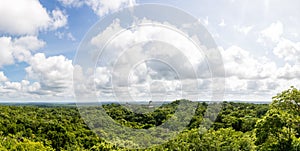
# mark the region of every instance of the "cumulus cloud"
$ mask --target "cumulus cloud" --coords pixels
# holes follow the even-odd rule
[[[286,79],[287,80],[296,79],[300,79],[300,66],[299,64],[291,65],[287,63],[284,66],[284,67],[279,68],[278,71],[278,78]]]
[[[4,82],[8,80],[8,79],[4,74],[2,70],[0,73],[0,82]]]
[[[40,40],[35,36],[25,36],[18,38],[4,37],[0,37],[0,51],[1,49],[0,58],[0,67],[4,65],[9,65],[14,63],[15,61],[16,60],[20,62],[27,61],[31,57],[31,53],[41,48],[45,45],[45,42]]]
[[[102,54],[104,54],[110,50],[114,50],[109,52],[111,58],[119,55],[123,51],[129,48],[133,48],[125,52],[127,53],[135,54],[133,55],[128,54],[128,56],[133,58],[124,61],[129,61],[136,60],[135,58],[139,59],[152,57],[157,59],[161,58],[165,58],[168,56],[167,60],[165,59],[163,60],[175,66],[175,67],[184,66],[181,68],[188,68],[188,65],[183,63],[188,62],[196,68],[197,64],[201,64],[204,60],[204,57],[198,47],[193,44],[190,40],[185,37],[179,32],[158,26],[145,26],[135,26],[134,29],[124,31],[124,32],[110,42],[110,43],[107,47],[107,51]],[[109,37],[115,33],[120,31],[124,29],[120,24],[118,20],[116,20],[104,31],[100,34],[91,39],[91,44],[98,48],[102,48]],[[147,24],[149,23],[158,24],[160,23],[153,22],[145,19],[135,24]],[[142,43],[149,41],[155,41],[146,44],[132,47],[131,45],[135,43]],[[175,60],[180,60],[181,58],[182,64],[174,61]],[[119,60],[123,60],[120,57]],[[207,49],[203,47],[202,49]],[[158,42],[160,41],[165,43]]]
[[[273,49],[273,53],[280,58],[284,59],[286,61],[298,62],[299,64],[300,59],[300,55],[299,57],[300,51],[300,42],[293,42],[287,39],[282,38],[279,42],[278,42],[276,47]]]
[[[9,37],[1,37],[0,40],[0,51],[1,49],[0,58],[0,67],[3,67],[1,66],[6,65],[14,63],[13,52],[12,46],[11,43],[11,38]]]
[[[60,1],[63,5],[67,6],[78,7],[83,5],[84,3],[84,1],[82,0],[59,0],[59,3]]]
[[[110,81],[111,83],[111,78],[110,74],[111,74],[109,70],[105,67],[97,67],[95,71],[94,78],[94,82],[98,88],[102,87],[102,88],[108,85],[109,83]]]
[[[283,25],[281,21],[277,21],[277,22],[271,24],[270,26],[265,29],[261,31],[260,36],[258,40],[258,42],[266,43],[266,41],[277,42],[279,41],[283,33]]]
[[[239,100],[264,100],[268,99],[270,101],[272,96],[274,96],[278,93],[288,88],[292,85],[299,87],[300,72],[300,68],[299,64],[293,60],[297,59],[296,51],[295,53],[293,48],[287,47],[283,47],[287,49],[286,51],[292,53],[291,55],[282,50],[279,50],[279,48],[283,48],[277,46],[275,49],[278,56],[287,60],[293,61],[295,63],[292,65],[286,62],[283,67],[279,67],[274,60],[267,59],[266,57],[261,57],[253,56],[249,51],[244,49],[237,46],[232,46],[224,50],[225,49],[221,49],[222,54],[226,73],[226,85],[225,100],[232,100],[232,98]],[[288,43],[292,45],[296,44],[285,41],[285,44]],[[278,45],[281,45],[282,40],[278,41]],[[294,51],[294,56],[292,56],[293,53]]]
[[[272,61],[264,57],[257,58],[253,56],[249,53],[249,51],[243,49],[237,46],[232,46],[227,49],[221,51],[224,62],[225,69],[227,77],[235,76],[241,79],[262,79],[270,77],[273,75],[277,68],[275,62]]]
[[[74,87],[79,87],[82,95],[90,95],[95,92],[99,96],[112,97],[112,75],[117,78],[123,74],[113,74],[112,66],[115,60],[119,60],[117,68],[121,73],[128,68],[126,64],[137,66],[130,68],[129,77],[125,76],[126,80],[115,81],[120,91],[130,90],[130,95],[140,98],[155,97],[148,94],[150,93],[156,94],[160,92],[174,97],[180,97],[179,92],[182,86],[191,91],[190,95],[201,95],[205,98],[210,99],[208,90],[212,88],[212,83],[205,72],[209,72],[209,68],[203,58],[203,54],[199,53],[195,47],[181,35],[158,27],[137,27],[131,30],[127,30],[111,42],[107,49],[107,54],[101,57],[97,67],[86,72],[79,66],[72,67],[72,61],[63,56],[52,56],[48,57],[43,53],[33,54],[46,43],[35,36],[23,36],[27,35],[34,35],[43,30],[54,30],[66,26],[68,21],[68,15],[63,11],[57,8],[53,10],[46,10],[38,0],[21,1],[13,0],[3,0],[0,7],[0,33],[19,35],[24,35],[18,38],[6,37],[0,37],[0,67],[18,62],[26,61],[29,65],[26,69],[26,79],[19,82],[8,81],[10,80],[1,70],[0,75],[0,92],[2,96],[21,98],[22,97],[39,98],[48,97],[50,98],[72,96],[72,83],[73,69],[75,69],[74,79],[82,82]],[[274,61],[261,56],[257,57],[250,53],[251,51],[235,45],[221,50],[226,70],[226,97],[244,100],[255,99],[265,99],[287,88],[291,85],[299,86],[300,69],[298,64],[300,47],[299,43],[283,38],[283,24],[280,20],[260,32],[258,41],[264,43],[270,42],[275,45],[273,52],[276,56],[292,63],[287,63],[282,67],[278,67]],[[85,5],[91,8],[95,13],[101,17],[109,13],[116,11],[125,6],[131,6],[135,4],[136,0],[59,0],[63,5],[71,7],[79,7]],[[102,33],[91,40],[91,44],[97,48],[102,47],[110,36],[124,29],[120,24],[120,20],[116,21]],[[236,31],[246,35],[253,31],[254,26],[234,26]],[[140,58],[144,59],[150,57],[163,59],[170,67],[163,63],[155,63],[150,61],[138,62]],[[70,33],[55,32],[57,37],[75,40],[74,36]],[[158,40],[165,41],[165,44],[159,44],[154,42],[143,45],[132,46],[131,44],[145,42]],[[199,79],[194,79],[192,71],[204,76]],[[200,20],[206,27],[209,23],[208,17]],[[179,81],[174,71],[169,68],[174,68],[176,72],[183,74]],[[155,23],[145,19],[135,24]],[[225,21],[221,20],[219,26],[226,26]],[[94,52],[88,52],[97,59]],[[196,89],[202,92],[195,92]],[[11,9],[13,5],[16,9]],[[128,50],[126,54],[122,52]]]
[[[47,27],[50,20],[50,18],[46,10],[40,3],[38,0],[21,1],[19,0],[3,0],[2,2],[1,0],[0,11],[0,31],[5,33],[18,34],[31,34],[35,33],[39,30],[43,29]]]
[[[45,43],[44,41],[38,39],[37,37],[33,36],[23,36],[25,37],[21,37],[18,39],[13,40],[12,47],[13,45],[13,54],[16,60],[20,62],[27,61],[31,57],[32,53],[33,52],[43,47],[44,47]]]
[[[58,9],[54,9],[56,10],[53,10],[51,14],[52,16],[50,25],[49,25],[51,29],[55,30],[56,29],[66,26],[68,21],[68,19],[67,21],[68,17],[65,12],[62,11]]]
[[[257,101],[271,101],[272,96],[275,96],[277,93],[282,91],[290,87],[290,85],[294,85],[287,79],[280,79],[276,77],[276,76],[263,79],[241,79],[237,77],[231,76],[233,77],[227,77],[226,80],[226,85],[225,100],[232,100],[232,99],[244,101],[247,100],[252,101],[250,100]]]
[[[297,79],[298,81],[300,78],[300,64],[299,66],[300,59],[299,55],[300,51],[300,42],[294,42],[290,40],[283,38],[281,38],[281,39],[277,44],[275,48],[273,49],[273,53],[278,57],[286,61],[285,65],[277,70],[277,75],[279,79],[282,79],[290,81],[293,80]],[[292,84],[290,85],[295,85],[293,84]]]
[[[55,56],[49,57],[47,58],[44,54],[40,53],[36,54],[30,59],[29,64],[30,66],[25,69],[29,78],[35,80],[40,83],[40,89],[35,93],[39,93],[42,95],[55,95],[53,96],[62,95],[70,95],[72,90],[72,84],[73,68],[72,61],[67,59],[63,56]]]
[[[171,100],[175,98],[180,96],[182,83],[188,83],[183,79],[179,79],[178,75],[177,75],[176,71],[172,71],[169,66],[165,64],[161,64],[161,62],[154,61],[150,61],[148,62],[144,62],[138,65],[133,69],[131,71],[128,78],[129,83],[128,85],[131,96],[134,96],[136,100],[143,100],[143,98],[146,98],[146,100],[164,100],[166,99]],[[190,80],[194,82],[196,81],[194,80]]]
[[[40,84],[37,82],[30,83],[30,82],[26,80],[22,80],[21,82],[13,82],[7,81],[4,83],[0,84],[0,91],[1,95],[0,99],[4,98],[5,99],[4,101],[12,100],[13,101],[17,101],[20,99],[31,99],[29,100],[36,99],[41,99],[41,96],[35,93],[39,88],[40,90]]]
[[[92,59],[97,59],[99,68],[95,68],[96,76],[93,81],[96,85],[98,93],[101,97],[112,95],[113,91],[117,92],[117,96],[125,100],[130,100],[129,96],[134,96],[138,100],[142,100],[142,98],[150,98],[155,99],[162,97],[169,97],[168,100],[178,99],[183,95],[193,100],[198,100],[198,95],[204,96],[208,100],[210,95],[209,91],[212,90],[211,81],[211,75],[207,63],[204,58],[208,56],[215,57],[214,54],[204,54],[210,52],[207,47],[201,45],[196,47],[194,41],[199,41],[195,35],[191,35],[191,39],[186,38],[180,31],[187,30],[184,25],[184,30],[166,23],[161,23],[150,20],[144,19],[134,21],[132,25],[137,25],[128,30],[120,25],[120,20],[117,19],[102,32],[90,39],[90,48],[86,50]],[[81,90],[91,86],[91,80],[87,80],[84,84],[79,81],[78,86]],[[124,31],[114,38],[108,41],[113,34]],[[107,46],[102,51],[100,56],[97,58],[99,51],[103,46]],[[89,72],[90,71],[84,71],[80,68],[78,75]],[[88,79],[89,75],[82,75],[86,77],[77,79]],[[79,96],[83,96],[80,92]]]
[[[76,0],[59,0],[62,4],[66,6],[79,7],[83,5],[86,5],[90,7],[95,13],[96,14],[101,17],[109,13],[114,12],[124,7],[130,6],[134,6],[132,5],[136,4],[136,0],[82,0],[84,1]]]
[[[76,39],[73,35],[73,34],[69,32],[67,35],[67,39],[72,41],[76,41]]]
[[[71,41],[76,41],[76,39],[73,35],[72,33],[68,32],[69,33],[61,32],[57,31],[59,32],[55,32],[55,36],[59,38],[60,39],[66,38],[67,39]]]
[[[222,54],[226,73],[226,85],[225,100],[232,100],[232,98],[239,100],[271,100],[271,97],[293,85],[297,85],[300,75],[300,69],[298,64],[293,65],[287,64],[283,67],[278,67],[275,61],[268,59],[265,57],[259,57],[252,55],[249,51],[237,46],[232,46],[224,50],[225,49],[221,49]]]
[[[45,42],[41,40],[40,40],[35,36],[24,36],[14,40],[14,46],[17,47],[21,47],[28,50],[35,51],[41,48],[45,45]]]
[[[70,100],[73,98],[73,85],[72,81],[73,77],[73,68],[72,61],[67,59],[63,56],[58,56],[46,57],[45,54],[39,53],[34,55],[30,58],[28,62],[29,66],[25,68],[26,72],[26,80],[22,80],[19,82],[10,81],[1,70],[0,75],[0,92],[1,96],[0,99],[5,99],[5,101],[12,99],[18,99],[27,100],[25,99],[43,101],[41,100],[50,101],[58,101],[64,99],[63,101]],[[15,100],[13,101],[19,101]]]
[[[59,10],[58,9],[54,10],[50,13],[44,8],[38,0],[30,0],[26,1],[14,0],[2,0],[0,7],[0,33],[12,34],[17,35],[32,35],[36,34],[40,31],[50,29],[56,29],[62,27],[66,25],[67,19],[66,15]]]
[[[123,7],[132,6],[136,3],[135,0],[87,0],[86,3],[89,7],[90,6],[97,15],[102,16],[107,14],[111,12],[117,11],[119,9]]]
[[[173,27],[167,23],[164,23],[164,25],[174,29],[172,30],[160,26],[161,23],[150,21],[152,20],[143,19],[133,24],[140,25],[146,24],[143,26],[134,26],[133,29],[124,31],[124,32],[110,42],[110,44],[107,49],[114,51],[110,51],[110,55],[117,55],[124,50],[130,47],[135,43],[141,43],[149,41],[161,41],[165,43],[150,43],[148,46],[149,51],[146,51],[147,47],[146,46],[142,49],[138,46],[134,47],[142,50],[131,50],[140,53],[135,53],[135,57],[131,55],[130,57],[142,58],[144,57],[137,55],[139,54],[143,55],[156,57],[156,58],[160,56],[179,57],[178,54],[184,55],[187,59],[181,58],[183,63],[188,60],[193,66],[200,64],[204,61],[204,57],[201,53],[202,50],[199,51],[199,48],[189,39],[188,39],[179,32],[174,31],[174,30],[181,31],[175,27]],[[110,36],[124,29],[124,28],[120,26],[120,22],[117,18],[114,22],[101,33],[91,39],[91,44],[98,48],[102,48]],[[156,24],[156,26],[148,25],[150,24]],[[203,45],[201,49],[206,49]],[[173,60],[178,60],[178,58],[173,58]],[[197,41],[197,38],[194,37],[194,40]],[[167,60],[172,62],[172,59]],[[159,51],[164,50],[166,51]],[[150,47],[153,46],[153,48]]]

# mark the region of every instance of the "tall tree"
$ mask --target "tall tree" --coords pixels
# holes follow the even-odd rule
[[[284,91],[280,93],[276,96],[273,97],[273,101],[271,105],[272,108],[276,108],[281,110],[285,110],[291,113],[298,115],[300,115],[300,90],[299,90],[292,86],[287,90]]]

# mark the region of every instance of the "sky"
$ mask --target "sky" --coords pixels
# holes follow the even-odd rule
[[[41,101],[54,102],[75,101],[75,96],[89,95],[89,87],[95,86],[95,92],[98,97],[102,97],[108,100],[114,100],[112,92],[107,89],[113,82],[112,77],[115,77],[116,90],[124,91],[124,87],[117,87],[123,85],[122,77],[113,76],[117,73],[112,74],[107,62],[101,62],[94,68],[94,72],[90,76],[92,82],[79,88],[82,91],[74,91],[73,80],[82,80],[88,78],[80,76],[79,68],[74,62],[80,45],[93,26],[112,14],[125,8],[143,4],[160,4],[170,6],[187,13],[197,19],[207,30],[212,36],[221,55],[225,71],[224,80],[225,80],[223,100],[260,101],[271,101],[276,94],[293,86],[300,89],[300,28],[300,1],[294,0],[283,1],[279,0],[212,0],[208,1],[202,0],[59,0],[1,0],[0,5],[0,101],[9,102],[24,102]],[[126,77],[132,87],[125,86],[137,100],[151,100],[155,93],[169,94],[173,97],[167,99],[173,99],[183,97],[178,95],[181,87],[186,86],[186,90],[199,89],[201,95],[196,99],[201,100],[210,100],[211,82],[205,78],[193,79],[201,83],[195,87],[189,75],[182,75],[186,78],[178,79],[176,73],[187,73],[193,70],[176,63],[180,60],[188,59],[194,68],[198,68],[202,66],[200,54],[188,53],[192,48],[188,44],[183,47],[184,40],[174,37],[169,31],[153,28],[137,28],[135,32],[129,32],[115,40],[105,52],[109,59],[121,52],[116,51],[127,47],[127,43],[134,42],[138,43],[140,38],[157,37],[174,44],[174,48],[169,45],[157,43],[134,47],[128,51],[132,59],[145,56],[145,51],[153,50],[155,54],[170,55],[169,64],[174,64],[175,70],[166,64],[150,61],[136,64]],[[90,42],[102,47],[101,36],[110,35],[124,28],[117,17],[111,24],[106,26],[102,33],[96,34],[90,38]],[[122,63],[122,55],[119,62],[120,66],[115,68],[127,68],[120,65],[129,64],[128,58],[124,58]],[[157,23],[152,20],[145,18],[138,23]],[[186,58],[179,56],[176,48],[180,48]],[[158,49],[170,50],[163,53],[155,50]],[[147,57],[155,55],[150,53]],[[163,24],[170,26],[168,22]],[[142,32],[142,36],[136,37]],[[150,91],[154,94],[149,96]],[[166,99],[159,97],[155,99]]]

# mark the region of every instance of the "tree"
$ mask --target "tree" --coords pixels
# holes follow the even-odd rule
[[[271,105],[271,108],[276,108],[281,110],[285,110],[293,114],[300,115],[300,90],[299,90],[292,86],[287,90],[284,91],[280,93],[276,96],[273,97],[273,101]]]
[[[270,106],[270,109],[264,117],[256,123],[256,128],[255,132],[256,136],[256,140],[255,142],[258,146],[259,150],[279,150],[277,151],[286,150],[299,150],[299,137],[298,139],[299,134],[300,112],[299,114],[300,108],[300,91],[293,87],[289,88],[291,89],[286,90],[274,97],[273,96],[273,101]]]
[[[275,109],[272,109],[268,111],[268,113],[262,119],[257,122],[256,127],[255,133],[256,135],[256,140],[255,142],[259,149],[262,150],[279,150],[277,151],[286,150],[292,150],[293,146],[292,144],[294,136],[296,135],[295,129],[293,123],[294,125],[295,120],[292,115],[284,111],[279,110]]]

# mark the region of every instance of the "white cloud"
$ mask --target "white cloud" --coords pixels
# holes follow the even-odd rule
[[[67,38],[72,41],[76,41],[76,39],[73,35],[73,34],[69,32],[67,35]]]
[[[292,66],[288,64],[281,68],[277,67],[276,63],[273,61],[264,57],[260,57],[254,56],[248,51],[241,48],[237,46],[232,46],[225,50],[221,49],[222,54],[225,68],[226,76],[226,85],[225,100],[230,100],[234,99],[239,100],[260,100],[258,101],[266,100],[270,101],[273,96],[282,91],[286,89],[290,86],[295,84],[300,75],[300,70],[299,65]],[[289,82],[291,81],[295,82],[295,83]]]
[[[278,78],[289,80],[294,79],[300,79],[300,66],[299,64],[291,65],[287,63],[284,67],[278,69],[278,74],[277,72]]]
[[[1,70],[0,75],[0,82],[4,82],[8,80],[8,79]]]
[[[63,56],[57,56],[47,57],[43,54],[31,55],[37,50],[44,46],[45,42],[41,41],[35,36],[24,36],[19,38],[5,37],[0,37],[0,67],[11,64],[17,61],[25,61],[29,63],[29,67],[26,69],[27,77],[30,81],[24,80],[20,82],[12,82],[5,76],[3,72],[0,72],[0,91],[1,95],[21,97],[42,97],[47,96],[51,97],[58,96],[63,97],[72,95],[72,78],[73,68],[71,60]],[[225,50],[221,50],[227,74],[227,91],[231,98],[253,99],[269,98],[274,94],[289,87],[289,85],[299,84],[300,68],[297,64],[292,64],[286,63],[284,67],[278,68],[275,62],[264,57],[258,57],[253,55],[249,51],[234,45]],[[16,6],[21,12],[17,12],[7,6],[15,6],[16,0],[9,1],[5,0],[0,7],[0,33],[4,33],[22,35],[31,35],[43,30],[54,30],[66,26],[68,17],[65,12],[58,9],[47,11],[37,0],[33,0],[26,2],[20,1],[21,6]],[[174,51],[149,53],[144,52],[141,50],[151,50],[138,47],[131,52],[139,52],[133,55],[125,54],[124,61],[128,63],[130,59],[135,60],[140,57],[144,57],[148,55],[156,56],[168,56],[170,64],[182,73],[189,73],[191,69],[188,63],[183,63],[186,56],[192,63],[196,67],[198,67],[204,71],[202,59],[199,59],[201,55],[194,54],[194,48],[188,43],[175,34],[158,28],[135,28],[137,29],[127,31],[120,37],[116,40],[112,42],[112,48],[116,48],[120,51],[130,45],[127,44],[142,42],[151,39],[158,39],[167,41],[182,50],[187,50],[179,55]],[[133,71],[131,79],[134,84],[131,90],[133,95],[146,96],[151,91],[161,90],[161,92],[167,91],[178,92],[178,88],[179,82],[173,79],[168,79],[158,80],[151,85],[155,78],[168,78],[170,74],[162,65],[148,63],[144,63]],[[300,44],[283,38],[283,25],[279,20],[260,32],[259,41],[263,43],[271,42],[277,46],[272,50],[277,57],[296,63],[299,61]],[[126,6],[131,6],[137,2],[134,0],[60,0],[64,5],[74,7],[79,7],[83,5],[89,6],[97,15],[102,16]],[[106,87],[111,81],[111,68],[101,66],[95,69],[95,74],[92,69],[88,75],[75,75],[82,81],[87,80],[87,85],[82,86],[81,89],[86,94],[93,93],[92,87],[95,85],[102,95],[107,94],[111,91]],[[114,24],[105,30],[100,37],[94,37],[92,43],[100,47],[104,44],[103,41],[108,38],[114,33],[123,29],[117,19]],[[254,26],[241,26],[234,26],[236,31],[246,35],[253,31]],[[75,40],[74,36],[70,33],[55,32],[57,37],[71,40]],[[198,88],[194,86],[195,80],[182,79],[182,83],[186,86],[190,86],[188,90],[194,90]],[[209,89],[211,83],[205,79],[196,79],[200,81],[202,89]],[[209,24],[208,17],[201,19],[201,22],[206,26]],[[171,48],[163,45],[152,49],[162,50]],[[118,51],[104,57],[112,58]],[[219,26],[226,26],[225,21],[221,20]]]
[[[76,41],[76,39],[73,35],[72,33],[68,32],[69,33],[61,32],[57,31],[59,32],[55,32],[55,36],[59,38],[60,39],[66,38],[67,39],[72,41]]]
[[[50,28],[54,30],[62,27],[66,26],[68,21],[68,19],[67,21],[68,17],[65,12],[62,11],[58,9],[54,9],[56,10],[53,10],[51,14],[52,14],[52,20],[51,18]]]
[[[258,42],[267,43],[265,42],[271,40],[271,42],[278,42],[280,39],[283,33],[283,26],[282,22],[278,21],[274,23],[273,23],[268,27],[262,31],[261,30],[260,36],[258,40]]]
[[[149,58],[155,58],[159,60],[163,60],[173,68],[179,73],[182,79],[191,78],[194,76],[194,72],[200,76],[204,76],[204,72],[209,72],[208,67],[203,65],[205,63],[203,54],[200,52],[206,50],[206,48],[202,47],[203,50],[199,50],[191,41],[182,35],[178,32],[173,32],[176,30],[173,26],[174,30],[170,30],[167,28],[162,28],[159,26],[137,26],[133,28],[135,29],[125,31],[120,35],[111,41],[106,50],[102,52],[104,58],[97,58],[106,60],[106,65],[112,65],[115,57],[119,57],[118,59],[120,66],[114,66],[115,68],[122,70],[129,68],[139,61]],[[123,29],[120,25],[119,21],[116,20],[100,34],[92,38],[91,44],[97,46],[96,52],[91,53],[93,57],[98,55],[93,55],[101,48],[110,36],[117,32],[121,31]],[[153,64],[148,63],[146,68],[151,68],[155,72],[160,73],[156,76],[163,76],[163,74],[166,79],[169,73],[163,65]],[[145,42],[147,41],[163,41],[166,43],[148,43],[147,46],[138,45],[138,46],[131,47],[132,44]],[[156,24],[160,24],[149,20],[144,19],[134,24],[147,24],[151,23]],[[122,56],[118,56],[124,50],[128,50]],[[145,76],[137,76],[141,78],[145,78]],[[124,80],[120,80],[120,82],[124,82]],[[178,60],[182,60],[179,63]],[[140,81],[142,79],[137,79]]]
[[[57,0],[60,2],[64,5],[67,6],[78,7],[83,5],[84,3],[84,1],[82,0]]]
[[[235,76],[242,79],[262,79],[267,78],[272,76],[276,70],[276,64],[270,60],[264,57],[260,57],[260,58],[252,56],[249,52],[237,46],[232,46],[227,49],[222,51],[221,50],[224,63],[226,74],[227,77]]]
[[[17,34],[33,34],[42,29],[45,29],[48,25],[50,18],[46,10],[40,3],[38,0],[30,0],[26,1],[16,0],[3,0],[1,1],[0,10],[0,32],[6,33]]]
[[[56,33],[55,31],[55,36],[59,38],[60,39],[64,39],[62,38],[66,35],[65,34],[64,32],[57,31]]]
[[[246,90],[247,88],[247,80],[243,79],[241,79],[235,76],[230,76],[232,77],[227,77],[226,80],[226,89],[227,91],[236,92],[241,92]]]
[[[300,42],[293,42],[287,39],[282,38],[278,43],[276,47],[273,49],[273,53],[280,58],[282,58],[286,61],[300,62]]]
[[[195,93],[200,86],[204,90],[210,89],[211,82],[202,81],[199,87],[197,86],[198,82],[194,73],[203,76],[203,72],[209,72],[208,67],[204,65],[204,56],[201,52],[207,49],[203,46],[197,47],[191,40],[183,36],[181,32],[174,32],[179,29],[166,23],[161,23],[145,19],[133,22],[134,25],[146,25],[144,26],[135,26],[131,29],[123,32],[109,42],[106,48],[101,53],[100,58],[95,58],[104,45],[109,40],[112,35],[125,29],[120,25],[120,21],[116,19],[113,23],[102,32],[92,38],[90,42],[91,49],[86,50],[92,59],[98,59],[100,68],[96,68],[97,77],[92,81],[96,83],[100,96],[108,96],[112,94],[112,87],[109,83],[111,77],[113,88],[122,96],[124,100],[128,100],[128,95],[121,92],[125,92],[129,89],[131,94],[138,99],[145,97],[150,98],[149,93],[152,92],[157,98],[159,95],[156,90],[161,89],[163,90],[160,95],[176,98],[180,95],[179,82],[185,87],[184,91],[188,94],[193,93],[194,100],[196,100],[195,96],[200,95]],[[88,80],[83,84],[79,84],[80,89],[87,88],[92,86],[90,80]],[[88,79],[89,75],[83,75],[87,78],[77,78],[80,79]],[[170,28],[164,28],[161,26],[167,26]],[[199,39],[191,37],[196,41]],[[139,65],[135,68],[132,68],[136,65]],[[175,79],[177,75],[179,79]],[[155,26],[148,26],[152,24]],[[88,71],[82,71],[85,73]]]
[[[87,0],[86,3],[86,4],[92,8],[97,15],[102,16],[103,16],[111,12],[117,11],[118,10],[123,7],[132,6],[136,3],[135,0]]]
[[[5,82],[5,84],[4,89],[9,90],[11,90],[20,91],[22,87],[21,83],[17,82],[10,82],[9,81]]]
[[[97,87],[105,87],[110,81],[111,83],[111,76],[108,75],[110,75],[110,71],[105,67],[97,67],[95,71],[94,80],[95,83]]]
[[[28,61],[29,58],[30,60],[31,54],[32,52],[41,48],[45,45],[45,42],[38,39],[37,37],[33,36],[23,36],[23,37],[12,39],[14,38],[8,37],[0,37],[0,51],[1,49],[0,58],[0,67],[4,65],[9,65],[14,63],[16,59],[18,62]]]
[[[291,80],[284,79],[279,79],[275,77],[271,77],[263,79],[241,79],[237,77],[231,76],[233,77],[227,77],[226,80],[226,85],[225,100],[238,100],[245,101],[249,100],[260,101],[271,101],[272,96],[275,96],[277,93],[282,91],[288,88],[292,85]],[[292,81],[296,82],[297,81],[293,80]]]
[[[300,71],[300,66],[298,62],[294,62],[298,59],[297,56],[298,48],[298,44],[294,43],[282,38],[278,43],[277,47],[274,50],[274,54],[276,51],[276,55],[288,61],[292,61],[295,63],[292,65],[287,63],[282,67],[277,67],[276,62],[272,60],[268,59],[264,57],[258,57],[254,56],[247,50],[245,50],[237,46],[232,46],[225,50],[221,49],[222,54],[225,68],[226,76],[226,89],[225,96],[226,100],[232,100],[233,98],[239,100],[271,100],[271,97],[284,90],[288,88],[292,85],[299,87]]]
[[[20,48],[18,47],[23,47],[21,48],[25,49],[32,51],[35,51],[41,48],[46,44],[45,42],[40,40],[35,36],[24,36],[14,40],[14,46]]]
[[[0,101],[7,101],[11,100],[14,101],[25,100],[30,99],[32,102],[33,100],[31,99],[39,99],[42,97],[36,93],[40,88],[40,84],[37,82],[30,83],[30,82],[26,80],[22,80],[21,82],[11,82],[7,80],[3,83],[0,83],[0,91],[1,97],[0,99],[5,99]]]
[[[0,40],[0,52],[1,50],[0,57],[0,67],[3,67],[1,66],[6,65],[14,63],[13,52],[11,41],[11,38],[9,37],[1,37]]]
[[[71,93],[72,89],[73,69],[72,61],[62,56],[45,57],[45,55],[41,53],[37,53],[39,54],[36,54],[31,58],[29,62],[30,66],[25,69],[29,78],[35,80],[40,83],[41,87],[37,93],[39,93],[42,95],[50,95],[57,96],[57,95],[61,96],[65,95],[69,96],[73,93]]]
[[[79,7],[83,5],[84,4],[90,7],[95,13],[96,14],[101,17],[109,13],[111,13],[117,11],[122,8],[129,6],[129,7],[134,5],[136,4],[136,0],[85,0],[81,1],[77,0],[59,0],[62,4],[66,6]]]
[[[91,40],[91,44],[97,46],[97,47],[101,47],[105,44],[105,40],[110,38],[112,34],[113,35],[117,33],[117,32],[122,30],[123,29],[120,25],[120,21],[121,20],[117,19],[109,26],[100,34],[96,36]]]
[[[32,52],[33,52],[45,46],[45,42],[38,39],[37,37],[33,36],[25,36],[23,37],[18,38],[20,39],[15,39],[12,41],[13,51],[14,58],[18,61],[21,62],[25,61],[26,62],[31,58]]]
[[[74,74],[73,78],[74,82],[74,86],[75,94],[80,94],[76,96],[79,98],[83,98],[88,99],[92,96],[93,96],[93,93],[95,93],[94,87],[92,87],[96,84],[95,77],[94,75],[93,77],[93,70],[88,68],[89,72],[84,72],[83,68],[79,65],[75,65],[74,68]]]
[[[12,34],[17,35],[34,35],[41,31],[49,29],[56,29],[66,25],[66,15],[59,10],[52,10],[52,14],[48,14],[48,11],[41,4],[38,0],[29,0],[25,1],[19,0],[2,0],[0,7],[0,33]]]
[[[196,66],[204,61],[204,57],[200,51],[204,52],[205,46],[199,46],[204,50],[200,50],[192,41],[181,34],[181,32],[175,32],[181,30],[166,23],[162,24],[169,27],[170,29],[159,26],[160,23],[151,21],[151,20],[143,19],[133,24],[137,24],[135,25],[149,24],[145,26],[134,26],[133,29],[124,31],[117,37],[110,41],[109,47],[114,51],[109,53],[112,55],[115,55],[128,48],[135,43],[147,42],[152,40],[163,41],[167,44],[155,44],[151,45],[153,50],[148,52],[144,50],[136,50],[142,53],[141,55],[145,55],[154,57],[165,56],[174,57],[178,57],[184,59],[183,62],[189,61],[192,65]],[[122,30],[124,30],[124,28],[120,26],[120,21],[116,20],[100,34],[96,36],[91,39],[91,44],[97,46],[98,48],[102,48],[106,42],[109,37]],[[160,51],[159,49],[170,50],[171,51]],[[138,58],[135,53],[135,56],[130,56],[133,57]],[[148,25],[153,23],[153,26]],[[177,50],[172,49],[177,47]],[[186,57],[185,60],[182,56]],[[174,61],[169,60],[168,61],[174,62]],[[196,38],[192,40],[197,40]],[[155,51],[155,53],[150,53],[153,52]],[[156,48],[156,50],[153,49]],[[177,55],[180,54],[180,56]]]

